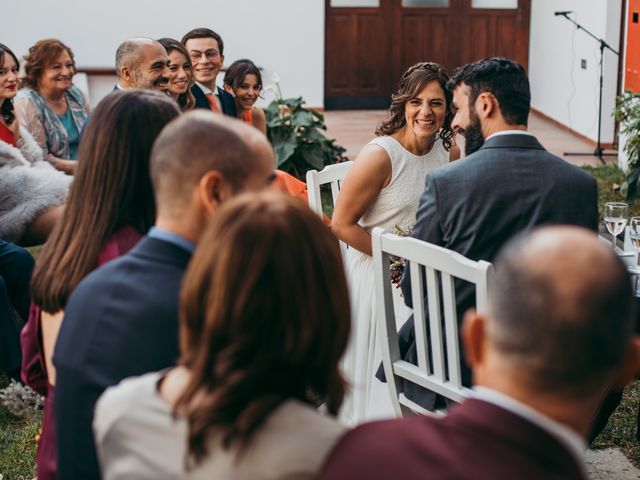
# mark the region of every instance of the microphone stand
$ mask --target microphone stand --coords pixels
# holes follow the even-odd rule
[[[574,152],[564,153],[564,156],[597,156],[604,165],[605,162],[603,156],[617,156],[617,152],[607,153],[604,152],[601,143],[601,127],[602,105],[603,79],[603,60],[605,47],[618,56],[620,53],[616,51],[601,38],[599,38],[579,24],[574,20],[568,16],[568,12],[559,12],[556,14],[563,17],[567,20],[575,25],[577,29],[583,31],[599,43],[600,55],[599,90],[598,124],[597,144],[595,150],[591,153],[582,153]]]

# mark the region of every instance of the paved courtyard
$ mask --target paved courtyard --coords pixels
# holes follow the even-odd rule
[[[386,116],[386,111],[372,110],[362,110],[358,111],[333,111],[325,112],[325,118],[328,129],[328,137],[336,139],[338,144],[346,148],[348,158],[354,159],[362,147],[374,137],[374,131],[376,127]],[[596,157],[587,155],[563,157],[563,152],[590,152],[594,151],[594,146],[580,138],[560,128],[552,122],[536,114],[531,114],[529,118],[529,129],[538,139],[546,149],[574,164],[582,166],[587,165],[602,165]],[[607,163],[615,163],[615,157],[608,157]]]

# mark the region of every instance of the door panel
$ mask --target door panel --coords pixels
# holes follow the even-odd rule
[[[325,109],[350,108],[387,108],[393,90],[403,72],[411,65],[419,61],[432,61],[440,63],[451,73],[457,66],[486,57],[498,55],[512,58],[527,67],[529,40],[530,0],[448,0],[411,1],[412,6],[404,6],[408,0],[379,0],[379,8],[331,7],[337,0],[326,0],[325,75]],[[339,0],[341,5],[363,4],[363,0]],[[473,3],[488,8],[473,8]],[[513,5],[515,1],[519,8],[505,8]]]

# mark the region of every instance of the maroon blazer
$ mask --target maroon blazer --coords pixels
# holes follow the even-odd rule
[[[441,418],[418,416],[365,424],[347,433],[339,442],[329,457],[319,478],[328,480],[353,479],[384,479],[423,480],[427,479],[520,480],[585,479],[577,462],[567,449],[545,431],[521,417],[492,404],[480,400],[471,399],[452,409],[451,414]]]

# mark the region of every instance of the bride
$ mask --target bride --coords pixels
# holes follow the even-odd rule
[[[382,358],[376,318],[371,232],[374,227],[381,227],[388,231],[405,235],[409,234],[415,222],[415,216],[427,172],[458,158],[460,154],[452,139],[453,133],[450,127],[452,117],[451,94],[446,88],[448,76],[443,67],[435,63],[421,62],[410,67],[401,77],[397,91],[393,95],[388,117],[376,130],[377,137],[362,149],[343,183],[330,226],[337,237],[349,245],[346,257],[346,268],[351,292],[352,314],[352,337],[344,362],[344,372],[352,387],[351,393],[346,399],[340,418],[345,424],[352,425],[375,419],[393,417],[394,413],[386,386],[373,377]],[[400,325],[408,315],[397,314]]]

